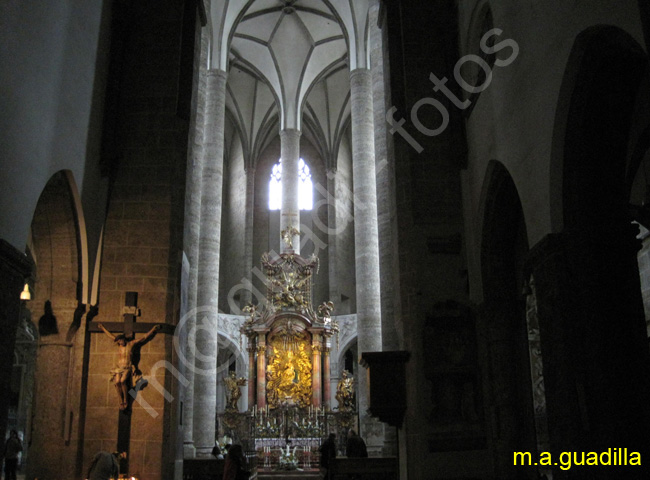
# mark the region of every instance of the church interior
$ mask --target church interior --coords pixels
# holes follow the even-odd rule
[[[97,452],[128,452],[120,467],[121,477],[139,480],[202,480],[201,465],[214,465],[214,445],[241,444],[257,479],[319,478],[320,446],[333,432],[339,453],[329,467],[331,478],[426,480],[647,479],[650,474],[650,6],[645,0],[546,1],[512,0],[156,0],[55,1],[9,0],[0,3],[0,359],[0,432],[17,431],[22,444],[17,473],[28,480],[83,479]],[[366,442],[368,459],[345,455],[345,442],[352,429]]]

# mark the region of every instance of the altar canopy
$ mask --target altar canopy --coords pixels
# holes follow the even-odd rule
[[[330,389],[330,367],[329,356],[332,335],[338,332],[338,325],[331,320],[332,302],[325,302],[315,311],[312,304],[312,279],[318,268],[318,258],[312,255],[308,260],[290,250],[283,253],[267,253],[262,256],[262,266],[267,278],[267,291],[266,302],[262,307],[250,305],[245,309],[250,315],[241,330],[248,337],[249,353],[249,365],[256,365],[256,369],[250,368],[248,385],[249,405],[255,405],[256,409],[288,407],[306,408],[311,407],[329,409]],[[254,373],[257,381],[252,381]]]

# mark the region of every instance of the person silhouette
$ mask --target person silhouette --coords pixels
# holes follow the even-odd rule
[[[10,437],[6,441],[4,453],[5,467],[5,480],[16,480],[16,473],[18,461],[18,455],[23,449],[22,443],[16,430],[12,429],[10,433]]]

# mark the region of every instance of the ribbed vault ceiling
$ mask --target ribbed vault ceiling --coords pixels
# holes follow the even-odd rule
[[[221,27],[214,32],[213,45],[229,45],[227,52],[213,52],[213,59],[227,58],[229,63],[227,105],[229,116],[241,136],[247,165],[254,165],[259,155],[270,141],[282,128],[300,129],[314,145],[329,166],[334,166],[339,144],[349,117],[349,62],[359,65],[364,53],[358,51],[367,36],[367,15],[369,0],[230,0],[212,1],[211,19]],[[348,53],[352,45],[357,50],[352,54]]]

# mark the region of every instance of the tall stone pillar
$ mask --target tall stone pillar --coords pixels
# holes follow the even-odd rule
[[[385,88],[385,65],[388,61],[388,54],[384,55],[385,42],[383,37],[385,33],[378,24],[379,18],[380,0],[371,0],[369,10],[370,50],[374,120],[374,137],[377,191],[378,229],[379,235],[383,240],[379,248],[381,277],[382,350],[392,351],[400,349],[399,338],[396,328],[396,314],[399,310],[399,305],[395,306],[395,280],[398,276],[397,232],[395,187],[394,180],[394,164],[392,146],[392,136],[387,135],[385,115],[388,106],[392,105],[389,98],[390,94]],[[391,441],[395,441],[394,434]]]
[[[226,82],[227,74],[222,70],[209,70],[207,74],[203,171],[202,175],[200,248],[197,293],[196,344],[194,388],[194,444],[197,456],[209,456],[214,445],[217,406],[216,399],[216,369],[217,347],[218,305],[222,195]]]
[[[294,129],[285,129],[280,132],[281,146],[282,170],[282,192],[281,215],[280,225],[283,232],[292,225],[299,233],[300,229],[299,194],[299,175],[298,169],[300,145],[300,139],[301,131]],[[300,254],[300,234],[292,235],[293,252]],[[285,242],[281,239],[281,253],[285,253],[289,249]]]
[[[331,376],[330,353],[330,347],[326,343],[323,347],[323,400],[322,404],[325,410],[329,410],[331,401]]]
[[[249,354],[248,375],[248,408],[252,409],[255,404],[256,396],[256,386],[254,381],[256,368],[255,359],[255,347],[253,338],[249,338],[249,344],[247,350]]]
[[[181,359],[181,370],[187,381],[183,398],[183,430],[183,458],[193,458],[195,454],[193,435],[194,393],[194,384],[193,351],[195,343],[195,336],[197,297],[199,249],[201,217],[201,200],[204,153],[203,144],[205,125],[205,97],[207,77],[205,67],[201,67],[197,76],[198,85],[195,92],[197,96],[195,115],[191,121],[190,129],[192,136],[188,146],[188,158],[186,174],[185,215],[183,246],[189,265],[189,272],[187,282],[187,303],[181,313],[183,323],[180,328],[185,336],[184,355]],[[200,65],[205,65],[207,61],[207,41],[206,34],[202,34],[202,60]]]
[[[322,375],[321,368],[321,358],[322,352],[321,335],[314,332],[312,342],[312,404],[315,409],[321,406],[322,391],[321,380]]]
[[[382,350],[380,277],[379,260],[376,179],[374,143],[372,90],[372,80],[370,70],[359,67],[350,73],[351,102],[354,203],[355,251],[357,312],[358,354],[366,352],[377,352]],[[378,454],[383,446],[383,426],[370,418],[367,413],[369,395],[366,375],[357,375],[361,434],[366,438],[369,451]]]
[[[252,286],[253,252],[254,216],[255,171],[255,168],[250,166],[245,169],[246,177],[246,201],[244,247],[244,277],[247,281],[247,285]],[[244,306],[252,302],[252,288],[245,288],[242,292],[242,299],[241,306]],[[248,404],[252,407],[252,402]]]
[[[257,405],[258,409],[265,407],[266,403],[266,347],[265,334],[259,332],[256,350],[257,350]]]

